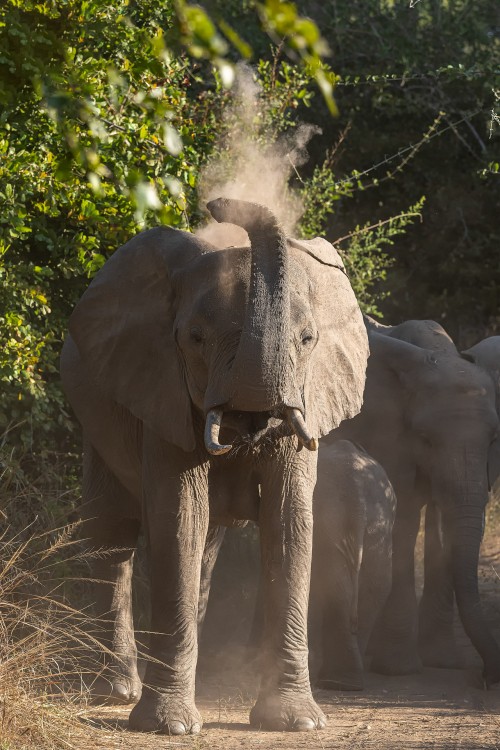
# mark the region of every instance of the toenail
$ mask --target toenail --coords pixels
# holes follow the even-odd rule
[[[182,735],[186,734],[186,727],[182,722],[178,721],[173,721],[168,724],[169,734],[174,735]]]
[[[315,729],[315,724],[313,720],[307,717],[303,717],[295,720],[292,726],[292,731],[309,731]]]

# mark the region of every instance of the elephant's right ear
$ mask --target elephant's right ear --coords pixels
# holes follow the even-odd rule
[[[190,399],[180,364],[173,330],[174,308],[172,274],[209,248],[188,233],[162,227],[141,233],[115,252],[95,277],[77,305],[69,321],[69,329],[79,351],[86,373],[110,398],[128,408],[133,415],[144,422],[162,438],[189,452],[195,448]]]

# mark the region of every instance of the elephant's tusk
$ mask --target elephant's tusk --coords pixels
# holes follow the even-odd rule
[[[297,436],[301,444],[311,451],[316,451],[318,448],[318,441],[316,438],[312,437],[308,430],[306,423],[299,409],[295,408],[289,408],[287,411],[287,420]]]
[[[223,413],[222,409],[212,409],[207,413],[204,436],[204,440],[206,449],[211,455],[221,455],[230,451],[232,447],[231,443],[230,445],[219,444],[219,434]]]

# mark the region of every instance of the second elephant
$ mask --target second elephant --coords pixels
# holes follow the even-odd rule
[[[422,320],[408,321],[396,326],[382,326],[367,318],[371,349],[362,412],[333,435],[359,442],[382,464],[394,486],[398,501],[393,537],[393,577],[391,593],[383,611],[371,668],[384,674],[407,674],[419,671],[422,665],[437,667],[460,667],[460,655],[454,642],[453,603],[455,598],[464,628],[484,662],[483,679],[488,687],[500,684],[500,650],[482,613],[478,587],[478,560],[488,493],[500,471],[499,400],[500,338],[492,336],[465,352],[459,352],[450,337],[437,322]],[[418,609],[415,589],[414,552],[422,506],[426,506],[424,592]]]

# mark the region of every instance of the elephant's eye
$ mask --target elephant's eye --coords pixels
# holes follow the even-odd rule
[[[192,342],[198,344],[202,343],[203,339],[203,335],[201,330],[202,329],[197,326],[195,326],[190,329],[190,337]]]
[[[309,329],[307,329],[302,332],[301,337],[301,341],[304,346],[309,344],[313,342],[314,338],[313,332]]]

